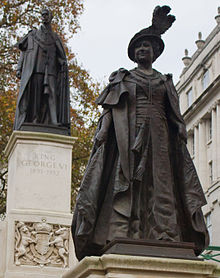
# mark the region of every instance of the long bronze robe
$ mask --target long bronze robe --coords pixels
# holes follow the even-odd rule
[[[97,132],[102,128],[107,128],[108,140],[99,146],[95,144],[78,194],[73,220],[72,231],[77,258],[81,259],[87,255],[98,255],[101,248],[110,240],[116,237],[121,237],[137,239],[158,239],[186,242],[194,242],[196,246],[195,252],[198,256],[208,243],[208,235],[202,215],[201,208],[206,202],[196,171],[185,144],[178,136],[178,125],[185,127],[179,108],[178,98],[170,75],[164,76],[155,71],[156,79],[156,87],[152,87],[153,93],[153,100],[146,106],[146,110],[153,109],[147,115],[147,121],[142,121],[141,128],[137,123],[137,93],[141,85],[135,71],[121,69],[111,75],[109,84],[100,96],[97,101],[105,110],[100,120]],[[162,107],[155,106],[159,86],[163,88]],[[102,125],[104,118],[110,115],[111,119],[108,125],[104,127]]]
[[[36,35],[39,30],[34,29],[29,32],[24,38],[19,41],[17,45],[21,53],[17,68],[22,72],[19,92],[17,100],[16,112],[15,116],[14,129],[19,130],[21,126],[26,120],[29,110],[33,108],[30,106],[30,102],[34,102],[31,90],[29,85],[34,72],[36,69],[36,65],[40,63],[38,59],[39,48],[44,48],[36,39]],[[70,109],[69,105],[70,101],[69,89],[68,72],[67,68],[63,71],[59,65],[57,69],[56,83],[57,105],[57,121],[61,126],[65,127],[70,128]],[[54,38],[56,53],[59,53],[59,59],[67,62],[65,52],[60,38],[56,33],[52,32]],[[46,63],[43,60],[42,63]]]

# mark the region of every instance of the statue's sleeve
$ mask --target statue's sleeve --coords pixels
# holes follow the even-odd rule
[[[29,31],[27,35],[26,35],[19,41],[18,41],[17,45],[18,49],[22,51],[26,51],[28,47],[28,38],[31,34],[33,31],[32,29],[31,31]]]
[[[95,137],[95,139],[99,140],[100,141],[106,140],[108,135],[109,128],[112,122],[112,114],[111,109],[104,109],[104,110],[101,117],[101,124],[100,128]]]
[[[64,64],[62,63],[65,62],[67,61],[65,51],[61,40],[59,36],[57,34],[56,37],[56,46],[57,58],[60,65]]]
[[[17,71],[22,71],[23,64],[24,58],[24,53],[22,50],[20,56],[17,67]]]
[[[179,98],[172,80],[172,76],[171,75],[167,75],[167,79],[165,82],[165,86],[166,86],[169,103],[168,107],[167,108],[167,117],[178,129],[179,125],[183,125],[185,129],[185,124],[182,116],[180,110],[179,102]]]
[[[24,52],[27,50],[28,46],[28,38],[30,35],[32,31],[32,29],[28,34],[23,37],[16,45],[20,51],[20,56],[17,67],[17,71],[21,71],[23,66],[24,56]]]
[[[120,98],[123,94],[128,92],[128,88],[126,87],[124,82],[123,82],[125,78],[129,73],[129,71],[125,69],[121,68],[120,69],[112,73],[109,78],[110,83],[107,86],[96,100],[95,102],[100,105],[102,105],[103,108],[110,107],[117,105],[119,102]]]

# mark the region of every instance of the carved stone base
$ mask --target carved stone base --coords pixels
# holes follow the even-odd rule
[[[155,258],[136,256],[118,255],[114,255],[104,255],[100,257],[86,257],[74,268],[62,276],[62,278],[164,278],[188,278],[192,277],[197,278],[215,278],[219,277],[220,273],[220,267],[216,264],[213,263],[200,261],[162,258]]]
[[[72,218],[72,214],[64,214],[44,212],[40,211],[33,212],[22,210],[17,211],[13,214],[7,215],[6,220],[8,228],[7,235],[6,252],[5,256],[6,260],[6,265],[5,272],[2,278],[22,278],[26,277],[41,278],[60,278],[68,270],[77,263],[74,253],[73,243],[70,236],[70,227]]]
[[[195,256],[194,250],[195,246],[194,243],[179,242],[175,242],[158,240],[143,240],[121,239],[119,238],[112,241],[102,250],[101,254],[120,254],[124,255],[145,256],[155,257],[172,258],[202,260]]]
[[[40,222],[29,222],[15,221],[15,251],[14,262],[16,266],[24,265],[35,266],[39,266],[43,267],[46,266],[62,268],[67,268],[69,265],[69,250],[70,228],[67,226],[60,225],[48,223],[44,220]]]
[[[69,136],[40,132],[14,131],[7,145],[5,152],[8,157],[8,182],[7,213],[5,221],[6,227],[6,233],[4,278],[22,278],[26,277],[37,278],[58,278],[76,262],[72,240],[70,240],[70,229],[72,218],[70,211],[71,181],[71,168],[72,146],[75,139]]]

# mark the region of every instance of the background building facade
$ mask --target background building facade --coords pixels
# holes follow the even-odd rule
[[[176,87],[179,95],[181,111],[184,117],[188,134],[188,140],[187,145],[196,168],[207,199],[207,204],[203,210],[210,235],[210,245],[220,246],[220,8],[218,8],[218,14],[215,18],[217,25],[205,40],[202,39],[202,35],[200,32],[196,42],[197,48],[196,52],[189,58],[187,49],[183,58],[183,62],[185,66]]]

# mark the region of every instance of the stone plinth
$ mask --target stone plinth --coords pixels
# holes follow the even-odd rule
[[[187,278],[191,277],[196,278],[215,278],[220,277],[220,269],[216,264],[208,262],[191,260],[173,259],[160,258],[150,257],[133,256],[121,255],[112,255],[104,255],[100,257],[87,257],[82,260],[77,266],[65,274],[62,278],[160,278],[164,277],[169,278]]]
[[[5,221],[0,221],[0,278],[2,278],[4,277],[6,262],[5,258],[6,250],[6,232],[7,226]]]
[[[5,274],[4,278],[43,277],[53,278],[61,277],[64,272],[72,267],[74,262],[74,250],[70,234],[70,230],[72,215],[70,212],[71,184],[72,156],[72,147],[75,139],[68,136],[47,133],[20,131],[14,131],[6,148],[5,152],[8,157],[8,189],[6,219],[6,259]]]
[[[9,161],[8,168],[8,187],[7,214],[16,209],[35,210],[41,210],[55,212],[70,213],[70,199],[71,177],[71,163],[73,138],[66,136],[43,133],[14,131],[10,139],[5,151]]]

